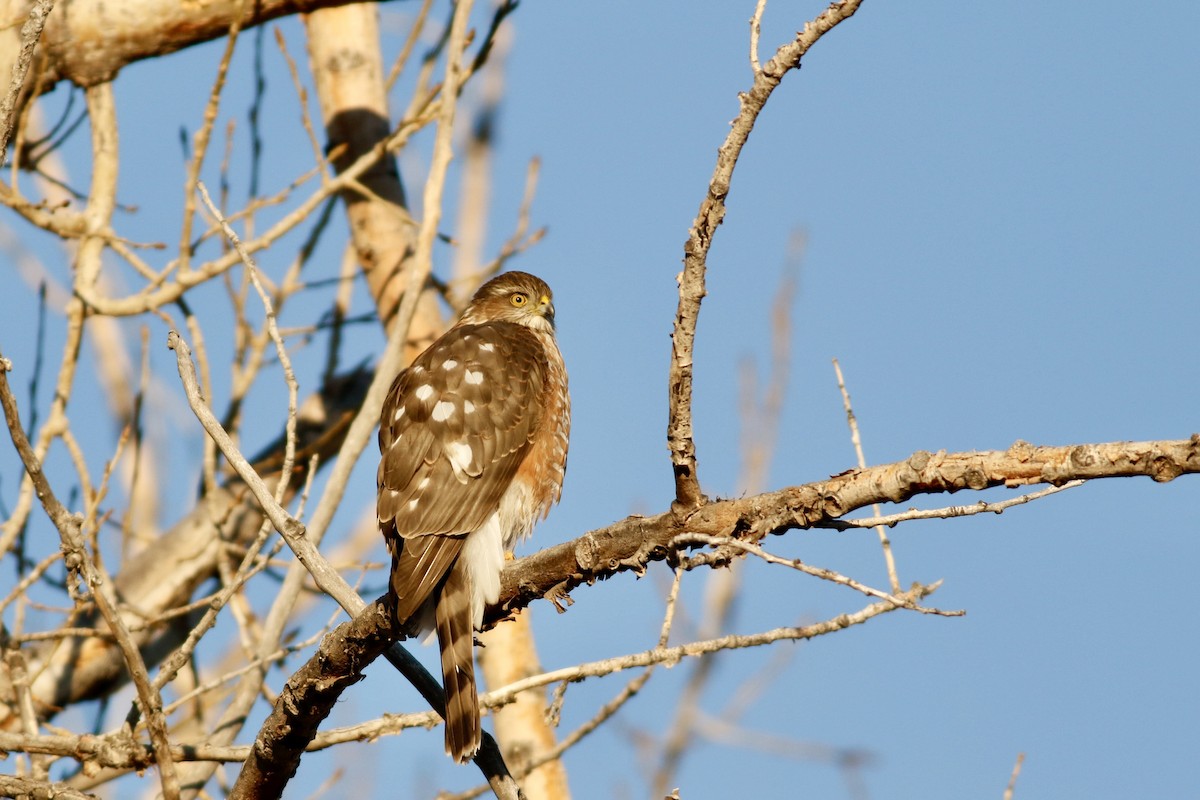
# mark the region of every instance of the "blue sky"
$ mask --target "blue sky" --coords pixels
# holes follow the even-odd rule
[[[794,306],[786,403],[768,483],[771,489],[821,479],[855,465],[830,359],[839,358],[852,392],[869,463],[899,461],[917,450],[1002,450],[1018,439],[1043,444],[1185,438],[1195,431],[1200,382],[1195,338],[1200,246],[1200,59],[1194,41],[1200,10],[1194,3],[867,3],[856,16],[823,39],[775,94],[746,147],[711,254],[696,349],[696,436],[701,483],[713,497],[739,490],[738,364],[768,364],[769,309],[797,230],[807,237]],[[1161,486],[1144,479],[1098,482],[995,516],[908,523],[890,532],[903,582],[945,580],[931,603],[968,612],[959,619],[892,613],[844,634],[791,646],[788,667],[740,717],[747,730],[872,754],[860,776],[872,798],[1000,797],[1018,752],[1027,753],[1018,798],[1186,796],[1196,791],[1200,708],[1192,585],[1200,558],[1194,477]],[[510,20],[515,35],[500,118],[489,239],[493,250],[510,233],[530,157],[543,160],[533,223],[548,226],[548,238],[512,265],[545,277],[555,289],[562,348],[571,371],[575,425],[565,498],[524,551],[569,539],[632,513],[665,510],[673,492],[665,441],[667,359],[683,244],[749,73],[746,38],[753,2],[559,4],[526,2]],[[128,69],[120,79],[124,199],[143,208],[118,223],[131,238],[175,240],[182,180],[177,130],[196,127],[220,47],[208,46]],[[660,565],[641,581],[628,574],[578,591],[568,614],[532,609],[546,668],[647,649],[657,637],[669,572]],[[640,737],[663,733],[689,669],[661,670],[615,721],[569,754],[566,763],[576,797],[647,797]],[[852,796],[835,767],[701,741],[675,778],[683,797]],[[333,764],[359,766],[351,783],[366,796],[393,796],[397,786],[467,788],[477,777],[441,757],[441,733],[416,733],[308,759],[289,796],[309,796],[302,782]],[[733,628],[744,633],[856,611],[861,599],[778,567],[750,564]],[[265,186],[282,186],[311,163],[286,73],[270,44]],[[767,549],[885,586],[876,534],[817,531],[768,540]],[[379,665],[338,706],[336,725],[420,707],[415,694]],[[166,347],[151,352],[173,409],[161,423],[181,437],[179,509],[194,487],[200,430],[185,413]],[[704,708],[714,715],[773,658],[772,651],[722,654]],[[824,6],[776,0],[765,11],[763,58]],[[590,717],[630,676],[571,686],[562,718],[564,733]],[[250,87],[251,40],[244,39],[223,110],[244,128]],[[348,527],[372,501],[375,455],[367,452],[340,520]],[[230,347],[219,288],[196,296],[215,352]],[[15,339],[30,310],[24,305],[0,325],[4,355],[29,360],[33,344]],[[396,53],[413,4],[384,4],[385,52]],[[700,615],[705,573],[684,577],[685,621]],[[310,276],[336,275],[342,239],[333,238]],[[349,343],[355,358],[378,352],[383,339],[372,327]],[[261,262],[280,275],[299,240],[294,236]],[[320,304],[289,304],[284,325],[312,323]],[[412,197],[425,168],[418,156],[400,159]],[[0,492],[9,508],[15,499],[14,463],[5,458]],[[256,397],[262,414],[283,411],[283,390]],[[922,507],[974,502],[979,495],[921,498]],[[283,25],[294,57],[304,54],[299,26]],[[88,431],[101,465],[112,433]],[[321,364],[301,366],[302,389],[313,387]],[[82,176],[83,136],[69,161]],[[151,319],[151,342],[165,341],[165,326]]]

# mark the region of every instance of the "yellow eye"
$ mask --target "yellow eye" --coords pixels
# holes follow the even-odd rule
[[[522,307],[528,302],[529,298],[527,294],[519,292],[511,294],[510,303],[515,307]]]

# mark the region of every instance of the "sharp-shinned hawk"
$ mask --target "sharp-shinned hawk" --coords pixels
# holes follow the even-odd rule
[[[418,356],[393,382],[381,414],[377,512],[379,524],[392,556],[390,583],[398,620],[408,621],[406,631],[437,630],[446,698],[445,746],[448,754],[461,763],[471,758],[480,747],[481,727],[473,660],[474,631],[480,627],[485,604],[498,600],[504,554],[540,520],[560,497],[567,456],[570,410],[566,371],[554,337],[554,310],[550,288],[541,279],[522,272],[508,272],[482,285],[456,324]]]

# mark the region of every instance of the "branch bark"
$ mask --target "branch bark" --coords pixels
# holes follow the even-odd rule
[[[567,591],[630,570],[641,573],[649,562],[676,558],[671,543],[681,533],[698,533],[755,542],[769,535],[813,527],[838,527],[838,517],[877,502],[900,503],[916,495],[1039,484],[1061,485],[1071,480],[1147,476],[1161,483],[1200,472],[1200,434],[1193,434],[1189,439],[1038,447],[1019,440],[1006,451],[954,453],[918,451],[903,462],[844,472],[829,479],[749,497],[712,502],[683,517],[670,510],[651,517],[633,516],[514,562],[503,572],[500,601],[485,612],[485,624],[492,624],[537,599],[549,599],[561,613]]]
[[[113,80],[125,66],[144,59],[161,56],[226,35],[232,23],[240,17],[246,28],[288,15],[343,5],[356,0],[217,0],[201,3],[180,3],[173,0],[124,0],[118,4],[101,0],[72,0],[46,19],[40,43],[42,61],[38,87],[44,94],[64,79],[84,88]],[[19,27],[9,23],[29,16],[36,4],[31,0],[0,0],[0,75],[9,76],[21,50]]]
[[[96,796],[73,790],[62,783],[54,783],[13,776],[0,775],[0,796],[20,798],[30,798],[30,800],[95,800]]]
[[[0,35],[0,40],[4,45],[4,55],[0,57],[0,76],[11,76],[9,84],[0,102],[0,167],[7,163],[7,149],[17,115],[17,102],[23,90],[25,81],[35,48],[53,6],[52,0],[38,0],[30,4],[26,20],[17,33],[15,24],[6,27]]]
[[[337,700],[345,689],[362,679],[362,669],[380,655],[399,635],[384,602],[376,601],[353,619],[328,634],[315,655],[288,679],[269,717],[263,724],[246,761],[228,797],[232,800],[279,797],[299,766],[301,756]]]

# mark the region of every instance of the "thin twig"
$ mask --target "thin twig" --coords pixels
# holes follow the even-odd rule
[[[434,0],[423,0],[422,5],[409,29],[408,35],[390,70],[385,83],[385,89],[389,93],[401,74],[415,45],[424,29],[425,22]]]
[[[1014,794],[1015,786],[1022,768],[1025,757],[1025,753],[1019,753],[1016,759],[1010,778],[1003,796],[1003,800],[1012,800]]]
[[[324,558],[305,534],[304,526],[287,512],[274,498],[274,494],[241,453],[202,398],[188,345],[176,331],[169,331],[168,348],[175,351],[178,368],[189,404],[201,424],[238,475],[247,485],[272,524],[283,536],[298,558],[311,573],[319,588],[339,602],[353,616],[366,605]]]
[[[658,648],[664,648],[668,645],[671,631],[673,626],[682,579],[685,570],[677,566],[674,571],[672,583],[666,602],[664,617],[658,641]]]
[[[177,266],[179,275],[185,275],[189,272],[192,249],[191,237],[195,210],[195,189],[206,154],[212,131],[218,115],[220,100],[241,28],[246,6],[245,2],[231,21],[224,51],[218,65],[217,72],[210,91],[201,125],[194,138],[192,157],[188,163],[184,189],[184,207],[181,225]]]
[[[320,174],[323,181],[328,179],[327,173],[328,161],[315,132],[310,116],[307,91],[300,78],[296,64],[287,48],[285,39],[280,27],[275,27],[274,32],[277,45],[284,59],[293,83],[301,113],[301,122],[308,138],[314,154],[314,162],[321,170]]]
[[[853,445],[856,453],[857,462],[860,469],[867,467],[856,418],[852,406],[851,401],[838,360],[836,358],[832,360],[837,379],[837,384],[841,394]],[[900,583],[891,546],[890,539],[884,526],[881,524],[876,526],[885,560],[887,571],[893,592],[898,592],[900,588]],[[872,506],[876,516],[880,515],[879,503]]]
[[[38,581],[45,572],[62,558],[62,553],[56,551],[46,557],[23,576],[4,599],[0,601],[0,615],[15,600],[23,596],[28,588]]]
[[[540,168],[540,159],[535,157],[530,160],[526,175],[525,191],[518,212],[517,223],[512,234],[501,246],[496,256],[486,264],[480,267],[473,280],[483,281],[500,272],[511,258],[524,252],[541,241],[546,233],[546,227],[541,227],[528,234],[532,203],[536,193]],[[460,310],[472,293],[459,285],[455,294],[462,302],[455,307]]]
[[[673,666],[684,658],[697,657],[720,651],[762,646],[778,641],[791,640],[806,640],[864,623],[877,616],[905,607],[929,595],[937,589],[937,584],[929,586],[917,585],[895,598],[875,603],[850,614],[844,614],[826,621],[798,627],[781,627],[755,634],[737,635],[732,634],[672,647],[659,647],[633,654],[580,664],[529,677],[483,695],[480,702],[488,708],[510,702],[519,692],[563,681],[574,681],[603,676],[630,669],[658,664]]]
[[[181,296],[179,304],[195,351],[197,368],[203,397],[213,398],[212,371],[206,341],[200,321],[187,302]],[[201,469],[205,496],[211,496],[218,490],[217,467],[217,450],[212,438],[204,438],[203,444]],[[237,431],[233,428],[233,436],[237,437]]]
[[[279,481],[275,491],[276,503],[282,502],[287,490],[295,459],[298,386],[289,356],[278,329],[274,307],[270,298],[263,287],[255,261],[245,249],[240,239],[214,205],[204,182],[197,181],[197,185],[206,206],[218,221],[229,240],[241,258],[264,307],[267,331],[276,348],[276,352],[282,366],[288,394],[284,460]]]
[[[460,165],[460,186],[449,284],[456,291],[448,292],[448,300],[453,307],[464,305],[473,292],[473,287],[488,277],[481,272],[482,256],[487,231],[488,211],[493,188],[491,170],[494,157],[495,135],[499,106],[503,96],[505,57],[511,44],[512,36],[499,32],[493,56],[476,91],[477,107],[473,108]]]
[[[108,575],[88,556],[81,528],[82,517],[70,513],[57,498],[21,426],[16,402],[7,380],[8,363],[0,356],[0,399],[11,437],[46,512],[60,533],[67,567],[81,574],[97,606],[117,641],[136,689],[139,703],[146,718],[165,800],[178,800],[180,788],[171,754],[161,697],[152,687],[144,662],[139,651],[115,606],[115,600],[109,597],[112,583]]]
[[[265,655],[252,657],[249,661],[206,682],[195,686],[164,707],[164,711],[169,714],[197,697],[215,691],[230,681],[252,671],[261,670],[265,667],[281,662],[289,656],[306,650],[318,642],[328,631],[328,625],[304,640],[277,649]]]
[[[22,728],[26,735],[36,736],[39,732],[38,718],[34,706],[30,683],[30,678],[24,655],[19,649],[5,647],[4,660],[8,668],[8,679],[11,685]],[[33,766],[33,778],[46,779],[47,773],[44,765],[31,757],[30,761]]]
[[[129,417],[134,439],[126,475],[126,493],[129,500],[121,525],[121,560],[123,564],[131,554],[135,531],[139,532],[144,540],[157,539],[155,527],[158,495],[157,471],[153,469],[143,469],[144,463],[154,463],[154,455],[148,443],[143,414],[150,382],[149,329],[144,323],[140,328],[141,357],[138,388],[134,396]]]
[[[944,616],[963,616],[965,611],[946,611],[927,608],[908,603],[895,593],[889,594],[873,588],[834,571],[805,564],[799,559],[786,559],[767,552],[756,545],[731,537],[719,537],[696,533],[682,533],[673,540],[678,545],[696,543],[716,547],[730,547],[755,556],[768,563],[786,566],[812,576],[848,587],[868,596],[887,601],[923,613]],[[932,585],[939,586],[940,582]]]
[[[265,567],[258,559],[259,553],[267,540],[267,530],[264,530],[249,547],[237,571],[215,596],[209,599],[205,613],[188,634],[187,638],[163,663],[153,683],[155,689],[159,691],[174,679],[178,673],[189,661],[202,636],[215,625],[218,615],[236,592],[240,591],[248,579]]]
[[[1007,509],[1018,505],[1022,505],[1071,488],[1082,486],[1087,481],[1081,480],[1073,480],[1058,486],[1050,486],[1043,489],[998,502],[990,503],[983,500],[971,505],[951,506],[935,509],[911,509],[905,512],[889,515],[879,515],[868,518],[841,520],[835,520],[819,526],[842,530],[853,528],[892,526],[905,521],[920,519],[946,519],[985,513],[1001,514]]]
[[[836,768],[841,772],[847,785],[847,796],[853,800],[865,800],[868,796],[861,775],[862,768],[875,760],[872,753],[861,749],[837,748],[823,743],[800,741],[764,732],[747,729],[701,713],[697,723],[698,731],[708,742],[747,749],[758,755],[776,755],[788,758],[827,764]]]
[[[759,41],[761,33],[761,23],[766,4],[766,0],[757,0],[756,6],[752,17],[750,21],[750,61],[753,73],[757,75],[761,70],[759,59]]]

